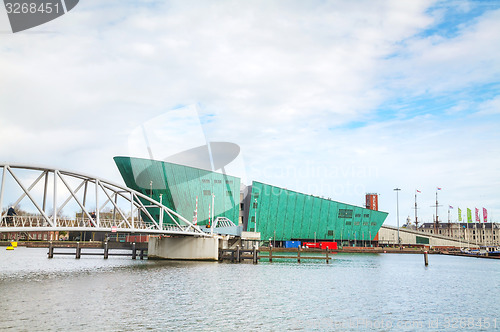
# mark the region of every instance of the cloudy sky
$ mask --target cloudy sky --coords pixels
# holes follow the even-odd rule
[[[399,195],[400,221],[414,215],[414,193],[418,188],[419,220],[429,222],[433,219],[436,190],[439,186],[440,218],[447,220],[448,205],[453,205],[451,220],[457,220],[457,208],[488,208],[489,218],[500,222],[500,94],[500,2],[492,1],[106,1],[83,0],[69,13],[44,25],[12,34],[4,7],[0,8],[0,162],[43,165],[86,173],[123,183],[111,157],[119,155],[141,155],[138,132],[154,125],[148,138],[156,144],[154,155],[163,157],[206,141],[228,141],[242,147],[236,173],[248,180],[255,180],[356,205],[363,205],[365,192],[380,193],[379,208],[390,213],[385,224],[396,225],[396,195],[393,188],[402,188]],[[169,116],[181,110],[195,110],[194,117]]]

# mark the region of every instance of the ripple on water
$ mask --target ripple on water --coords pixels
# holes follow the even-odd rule
[[[469,315],[471,304],[477,303],[473,312],[474,317],[493,317],[490,307],[494,307],[499,293],[500,265],[495,261],[433,255],[429,257],[430,265],[425,269],[421,255],[381,255],[335,254],[331,264],[309,261],[299,264],[292,261],[252,264],[238,264],[203,262],[144,261],[113,257],[107,260],[97,257],[83,257],[77,260],[69,256],[47,259],[47,249],[18,248],[13,252],[0,252],[0,329],[76,331],[171,330],[199,330],[203,331],[226,330],[333,330],[336,326],[348,330],[364,330],[359,327],[341,324],[382,321],[394,323],[426,322],[430,320],[455,314]],[[482,282],[470,282],[475,275]],[[377,330],[392,330],[384,326]]]

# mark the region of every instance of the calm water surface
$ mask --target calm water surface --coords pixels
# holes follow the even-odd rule
[[[425,268],[422,255],[374,254],[337,254],[330,265],[323,262],[262,262],[257,265],[207,262],[144,261],[113,257],[107,260],[98,257],[86,256],[77,261],[71,256],[58,256],[47,260],[47,249],[19,248],[12,252],[0,247],[0,331],[114,331],[147,330],[262,331],[303,330],[329,331],[338,330],[361,331],[367,330],[394,331],[434,330],[439,331],[472,331],[500,330],[500,261],[483,259],[429,255],[429,266]]]

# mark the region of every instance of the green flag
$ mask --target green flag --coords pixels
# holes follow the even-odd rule
[[[472,220],[471,211],[468,207],[467,210],[467,221],[468,223],[472,223]]]
[[[461,210],[462,209],[458,208],[458,221],[461,222],[462,221]]]

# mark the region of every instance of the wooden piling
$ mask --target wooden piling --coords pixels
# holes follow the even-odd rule
[[[272,246],[270,243],[269,248],[269,262],[272,263]]]
[[[297,249],[297,262],[299,263],[301,262],[300,258],[301,248],[300,245]]]
[[[132,259],[134,259],[135,261],[136,257],[136,243],[134,243],[136,242],[132,243]]]
[[[424,251],[424,260],[425,266],[428,266],[428,252],[426,251]]]
[[[144,258],[144,249],[141,249],[140,252],[140,259],[143,260]]]
[[[52,241],[49,242],[49,247],[48,258],[53,258],[54,250]]]
[[[236,260],[239,264],[241,261],[241,254],[240,247],[241,246],[237,245],[236,250]]]
[[[104,259],[108,259],[109,253],[108,244],[107,240],[104,245]]]
[[[259,263],[258,262],[257,248],[254,244],[253,251],[253,263],[255,264]]]
[[[329,264],[329,251],[327,248],[326,253],[326,263]]]
[[[81,251],[80,242],[77,242],[77,244],[75,256],[76,259],[80,259],[81,255]]]

